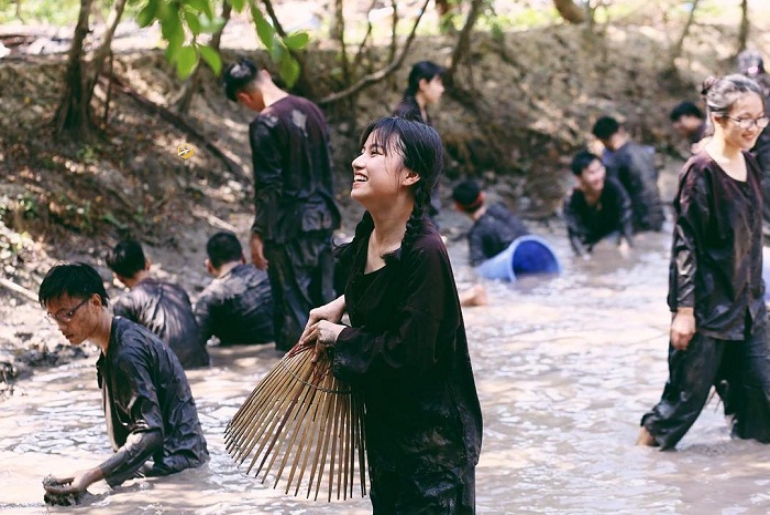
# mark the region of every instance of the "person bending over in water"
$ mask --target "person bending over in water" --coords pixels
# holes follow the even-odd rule
[[[475,181],[469,180],[461,183],[454,188],[452,196],[456,209],[465,214],[473,220],[473,226],[468,234],[470,264],[474,267],[478,266],[487,260],[506,250],[511,243],[518,238],[530,234],[525,225],[519,220],[502,204],[487,205],[484,193]],[[486,295],[482,285],[477,285],[459,294],[462,306],[471,306],[486,304]]]
[[[98,467],[63,478],[57,478],[45,487],[47,493],[57,495],[82,494],[91,483],[104,479],[112,488],[133,477],[167,475],[204,464],[209,458],[206,441],[202,432],[195,403],[185,373],[173,352],[145,327],[120,317],[114,317],[107,307],[108,297],[101,278],[95,269],[84,263],[56,265],[48,271],[39,289],[39,301],[71,345],[77,346],[86,341],[96,344],[101,351],[97,364],[97,377],[102,396],[109,438],[115,454]]]
[[[660,401],[641,421],[642,428],[637,443],[667,449],[674,448],[695,421],[707,401],[711,387],[715,386],[724,403],[725,415],[733,419],[732,432],[734,436],[770,443],[770,352],[765,331],[766,313],[762,275],[762,207],[761,172],[755,159],[749,152],[768,121],[761,90],[757,83],[741,75],[730,75],[721,79],[708,79],[704,85],[704,93],[714,134],[703,150],[685,164],[679,178],[679,188],[675,203],[675,222],[669,278],[668,302],[672,315],[668,356],[669,376]]]
[[[605,167],[597,156],[587,151],[582,151],[575,155],[571,164],[571,170],[578,183],[564,204],[563,214],[567,224],[569,239],[574,252],[585,259],[589,258],[594,245],[606,238],[616,239],[624,254],[632,244],[632,216],[631,203],[625,190],[618,182],[606,177]]]
[[[442,167],[442,144],[438,135],[430,126],[397,118],[384,118],[370,125],[363,133],[361,154],[353,161],[353,182],[351,197],[367,209],[351,243],[339,250],[338,257],[351,271],[343,297],[311,311],[300,345],[316,344],[316,353],[330,352],[334,376],[356,386],[364,394],[367,450],[371,474],[371,498],[375,515],[434,513],[450,515],[475,513],[475,469],[481,448],[482,421],[459,300],[447,251],[437,231],[425,216],[431,190]],[[346,310],[350,317],[351,328],[339,323]]]
[[[150,277],[151,261],[145,257],[141,244],[135,241],[127,240],[119,243],[113,248],[105,261],[118,280],[131,290],[117,298],[113,304],[113,314],[135,322],[147,328],[169,345],[185,369],[209,366],[209,356],[199,330],[188,295],[180,286]]]

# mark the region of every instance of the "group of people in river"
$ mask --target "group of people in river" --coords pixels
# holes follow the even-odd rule
[[[443,146],[426,109],[443,95],[442,67],[426,61],[414,65],[405,94],[393,115],[374,121],[362,132],[359,155],[352,161],[351,197],[366,209],[351,241],[335,247],[332,238],[341,221],[333,190],[329,134],[323,114],[314,103],[278,88],[267,71],[244,59],[223,70],[225,96],[258,114],[249,127],[255,186],[255,217],[250,236],[250,264],[235,234],[220,231],[208,240],[206,266],[214,279],[193,304],[183,289],[152,277],[151,264],[138,241],[119,242],[106,259],[116,278],[129,289],[109,306],[102,279],[92,266],[82,263],[55,265],[40,286],[39,301],[73,346],[89,340],[99,346],[98,377],[114,456],[96,468],[44,485],[50,495],[79,493],[101,478],[113,487],[132,477],[165,475],[206,463],[209,453],[184,369],[209,365],[207,342],[214,336],[224,345],[271,342],[284,352],[296,345],[314,345],[331,356],[333,373],[363,392],[372,505],[375,514],[475,514],[475,469],[481,451],[482,418],[460,306],[480,304],[478,290],[458,293],[449,256],[435,223],[441,207],[438,181],[443,169]],[[765,91],[757,80],[764,72],[761,61],[749,70],[703,83],[706,115],[693,103],[679,105],[670,115],[675,128],[692,142],[693,155],[682,168],[674,207],[668,304],[672,314],[669,356],[670,376],[659,403],[642,418],[638,444],[673,448],[697,418],[713,385],[731,418],[735,436],[770,442],[770,348],[766,339],[762,249],[763,194],[770,171],[752,152],[768,125]],[[597,120],[592,131],[606,149],[601,156],[582,149],[574,156],[570,167],[577,184],[563,204],[568,237],[576,255],[588,259],[597,242],[611,239],[626,253],[640,231],[662,231],[666,217],[658,186],[654,150],[632,141],[622,124],[608,115]],[[504,205],[488,204],[479,183],[469,180],[458,183],[451,194],[456,208],[474,220],[468,237],[471,265],[478,266],[530,232]]]

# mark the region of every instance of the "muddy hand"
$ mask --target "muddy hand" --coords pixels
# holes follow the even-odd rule
[[[43,482],[44,489],[50,494],[63,495],[74,493],[79,493],[82,491],[77,488],[75,484],[74,485],[76,477],[56,478],[47,475]]]

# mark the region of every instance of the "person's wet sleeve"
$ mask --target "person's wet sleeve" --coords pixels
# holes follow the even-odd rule
[[[213,299],[208,295],[203,294],[197,301],[195,305],[194,312],[195,318],[199,328],[201,339],[204,345],[210,340],[213,335],[213,329],[214,325],[213,320],[212,307]]]
[[[255,209],[255,219],[252,227],[252,231],[261,235],[263,241],[274,239],[277,232],[278,215],[280,211],[279,204],[283,189],[282,164],[282,150],[287,151],[291,149],[281,149],[275,133],[277,129],[269,127],[264,120],[258,120],[250,125],[250,139],[253,163],[255,193],[254,197]]]
[[[437,364],[439,332],[444,310],[445,295],[450,295],[452,287],[448,261],[438,247],[414,249],[415,255],[404,264],[405,295],[393,327],[386,331],[372,331],[365,327],[344,329],[340,334],[332,352],[333,360],[332,369],[335,376],[351,383],[360,382],[370,375],[377,377],[384,373],[397,374],[407,377],[417,377],[430,370]]]
[[[670,306],[673,311],[681,307],[694,307],[695,301],[695,278],[697,270],[697,248],[702,244],[710,218],[709,199],[705,172],[691,168],[685,172],[681,180],[680,192],[676,201],[678,205],[673,237],[672,254],[673,269],[675,276],[676,295],[674,297],[675,305]]]
[[[484,249],[484,244],[483,240],[484,238],[483,231],[476,227],[471,230],[468,236],[469,250],[469,258],[471,266],[475,267],[480,265],[490,257],[485,254]]]
[[[118,390],[112,395],[121,412],[128,414],[130,420],[129,427],[130,433],[124,445],[119,448],[115,455],[101,465],[106,482],[112,487],[135,476],[145,462],[163,447],[164,435],[163,420],[155,386],[151,379],[152,374],[142,356],[131,348],[119,355],[115,371]]]
[[[563,212],[563,217],[566,222],[570,244],[573,250],[576,255],[582,257],[589,254],[588,250],[583,242],[585,231],[581,224],[569,198],[567,198],[564,203]]]
[[[622,186],[618,184],[616,189],[617,193],[617,198],[619,210],[619,217],[617,229],[621,235],[627,242],[629,246],[633,246],[633,212],[631,200],[628,194]]]

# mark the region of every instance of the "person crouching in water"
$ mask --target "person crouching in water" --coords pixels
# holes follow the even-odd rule
[[[469,254],[469,259],[471,266],[476,267],[507,249],[513,241],[522,236],[530,235],[529,229],[519,220],[502,204],[487,205],[485,195],[476,182],[472,180],[468,180],[461,183],[454,188],[452,196],[456,209],[465,214],[473,220],[473,226],[468,234]],[[477,285],[459,294],[462,306],[471,306],[482,305],[486,303],[486,296],[483,286]]]
[[[622,185],[613,179],[606,177],[606,170],[599,157],[587,151],[581,151],[574,156],[571,165],[571,170],[577,181],[577,186],[564,202],[563,213],[567,226],[570,243],[575,253],[584,259],[589,259],[594,246],[603,239],[612,239],[617,241],[621,253],[625,254],[633,244],[633,214],[630,199]]]
[[[351,272],[343,295],[333,302],[311,311],[300,345],[316,345],[315,354],[330,352],[334,376],[362,390],[365,406],[366,444],[371,474],[371,498],[375,514],[440,513],[446,515],[475,514],[475,469],[481,448],[482,420],[459,301],[448,253],[436,229],[425,216],[431,190],[442,167],[442,143],[437,133],[428,125],[397,118],[384,118],[370,125],[363,133],[361,154],[353,161],[353,182],[351,197],[367,209],[351,243],[339,250],[338,257]],[[351,328],[339,323],[345,311],[349,314]]]
[[[205,464],[209,458],[196,407],[185,372],[172,350],[145,327],[121,317],[114,317],[107,307],[108,297],[98,272],[86,263],[56,265],[48,271],[39,289],[40,303],[71,345],[78,346],[87,340],[98,346],[101,351],[97,364],[98,383],[103,393],[103,405],[108,433],[115,454],[99,466],[66,478],[56,478],[53,484],[45,484],[46,492],[56,495],[82,494],[93,483],[103,479],[112,487],[138,476],[162,476]]]
[[[707,401],[711,387],[715,386],[724,403],[725,415],[732,418],[732,434],[740,438],[751,438],[770,444],[770,353],[766,336],[766,311],[762,275],[762,205],[761,172],[755,159],[749,152],[768,121],[761,89],[757,83],[741,75],[730,75],[723,78],[706,80],[703,90],[714,135],[701,152],[688,160],[680,174],[678,195],[675,200],[675,224],[672,248],[668,303],[672,313],[669,353],[669,378],[659,403],[642,418],[638,444],[669,449],[675,447],[695,421]]]

